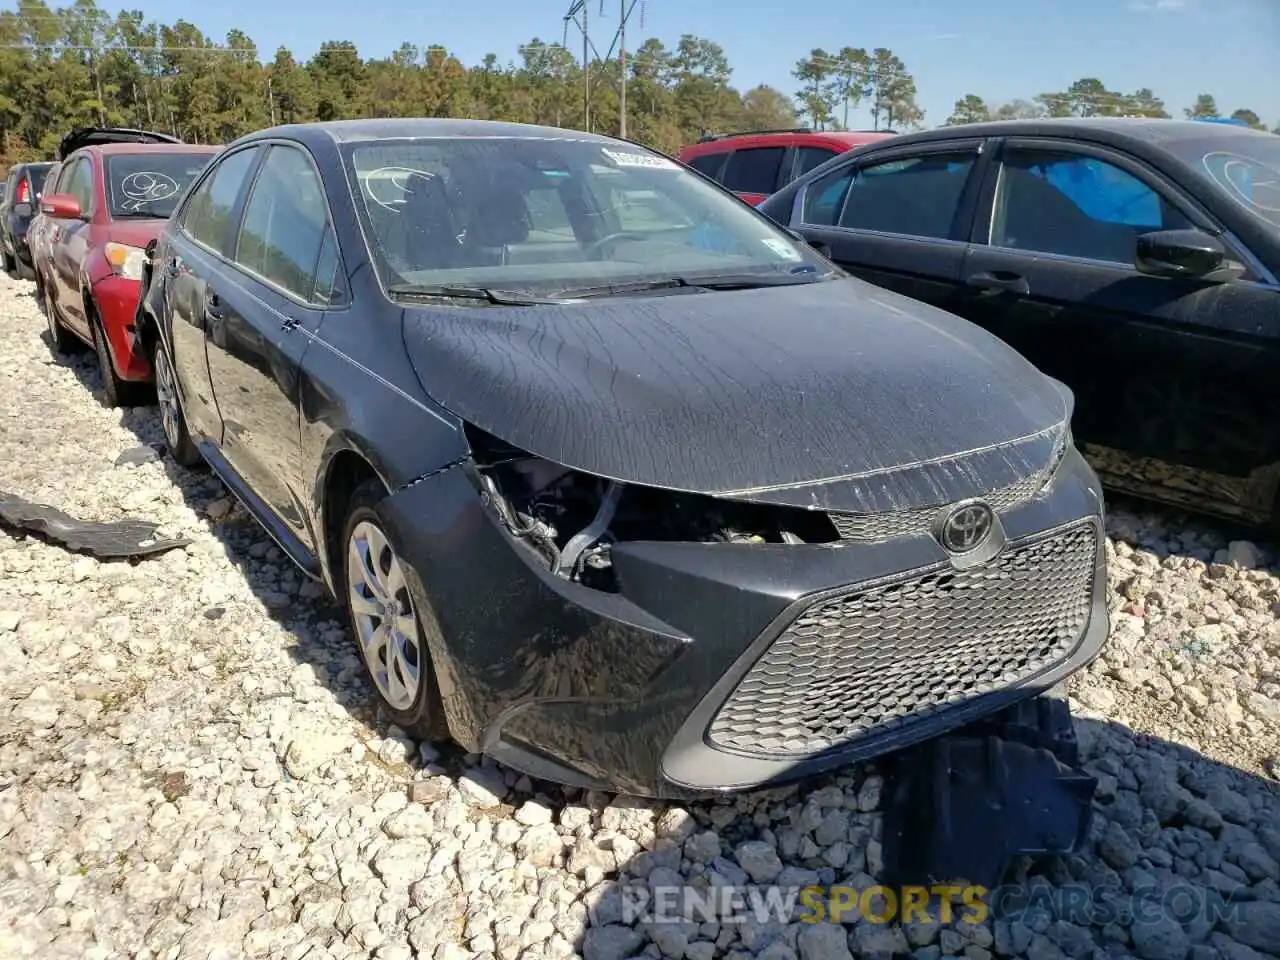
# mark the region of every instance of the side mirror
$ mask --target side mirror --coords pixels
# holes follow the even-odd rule
[[[1224,266],[1226,251],[1221,242],[1214,237],[1198,229],[1158,231],[1141,235],[1137,239],[1135,266],[1141,273],[1163,277],[1205,278]]]
[[[50,216],[61,219],[82,219],[83,214],[77,198],[73,195],[64,193],[59,193],[43,197],[41,201],[41,211]]]

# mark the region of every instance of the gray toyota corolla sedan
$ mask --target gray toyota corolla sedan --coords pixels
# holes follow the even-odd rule
[[[344,605],[374,688],[393,721],[425,738],[449,737],[537,777],[642,794],[704,793],[778,782],[887,752],[995,712],[1056,682],[1094,657],[1107,633],[1101,492],[1068,433],[1073,396],[995,337],[952,315],[852,278],[713,182],[633,143],[578,132],[476,121],[403,119],[327,123],[266,129],[230,144],[190,188],[152,253],[137,340],[153,361],[170,453],[185,464],[208,463],[305,572],[321,580]]]

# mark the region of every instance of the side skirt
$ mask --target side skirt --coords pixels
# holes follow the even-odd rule
[[[318,558],[278,519],[263,500],[253,493],[211,440],[202,440],[197,443],[197,448],[214,473],[232,492],[295,565],[306,575],[312,579],[322,581],[321,568]]]

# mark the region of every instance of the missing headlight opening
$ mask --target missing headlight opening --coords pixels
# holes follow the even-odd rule
[[[801,509],[770,506],[620,483],[574,470],[529,454],[469,425],[466,430],[486,499],[510,534],[540,554],[554,573],[599,590],[617,590],[610,558],[611,545],[619,542],[656,540],[735,544],[794,544],[838,541],[839,537],[826,514]]]

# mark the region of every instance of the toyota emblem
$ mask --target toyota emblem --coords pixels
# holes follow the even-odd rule
[[[959,505],[942,522],[939,533],[939,538],[943,546],[949,551],[955,553],[967,553],[982,545],[991,533],[994,526],[994,514],[986,504],[976,502]]]

